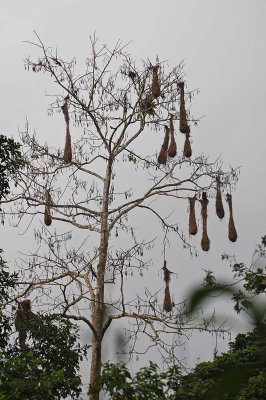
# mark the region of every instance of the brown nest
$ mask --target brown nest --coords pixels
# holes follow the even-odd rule
[[[159,65],[156,65],[152,67],[152,82],[151,91],[155,99],[159,97],[161,93],[160,88],[158,76],[158,73]]]
[[[165,284],[168,285],[170,281],[170,273],[171,273],[167,267],[166,260],[164,260],[164,264],[163,268],[164,278]]]
[[[189,197],[189,207],[190,205],[189,212],[189,234],[192,235],[196,235],[198,230],[197,223],[196,224],[195,209],[196,195],[192,198]]]
[[[66,98],[64,103],[62,107],[62,112],[63,110],[64,117],[66,124],[66,135],[64,153],[64,163],[70,163],[72,160],[72,153],[71,138],[69,125],[70,117],[69,119],[68,106],[68,98]]]
[[[176,142],[175,140],[174,133],[173,116],[174,115],[170,114],[170,122],[169,120],[170,126],[170,144],[168,150],[168,156],[172,158],[174,158],[176,156],[177,152]]]
[[[168,150],[169,140],[169,127],[165,125],[165,132],[164,141],[159,154],[158,157],[158,163],[161,164],[165,165],[167,161]]]
[[[168,312],[172,311],[172,303],[170,293],[169,286],[166,286],[165,289],[164,300],[163,307],[164,311]]]
[[[165,292],[164,297],[163,308],[166,312],[170,312],[172,309],[172,304],[169,287],[170,277],[171,272],[169,271],[167,267],[166,260],[164,260],[164,264],[163,268],[165,287]]]
[[[230,241],[235,242],[236,242],[237,238],[237,233],[234,222],[233,215],[232,201],[232,197],[231,194],[227,193],[227,200],[229,208],[229,215],[228,232],[228,237]]]
[[[67,126],[66,135],[65,143],[64,154],[64,162],[67,164],[71,162],[72,160],[72,154],[71,137],[69,127],[70,126]]]
[[[50,226],[52,222],[51,211],[50,213],[51,198],[50,194],[49,189],[46,189],[45,194],[45,200],[46,202],[44,216],[44,222],[46,226]]]
[[[187,121],[186,110],[185,105],[184,86],[184,82],[180,82],[179,84],[180,92],[180,123],[179,128],[180,132],[185,134],[188,133],[189,133],[189,127]]]
[[[184,144],[184,149],[183,151],[184,157],[189,158],[190,158],[192,154],[192,150],[191,145],[189,138],[189,133],[186,133],[186,138]]]
[[[217,216],[221,219],[224,218],[225,213],[224,210],[222,199],[220,184],[220,182],[218,178],[217,180],[216,197],[216,212]]]
[[[207,230],[207,210],[208,202],[209,202],[207,198],[206,192],[203,192],[202,195],[202,199],[200,200],[201,204],[201,208],[202,224],[202,233],[201,246],[203,251],[208,251],[210,247],[210,241],[208,237]]]

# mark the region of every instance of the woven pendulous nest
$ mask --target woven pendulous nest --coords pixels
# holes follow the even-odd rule
[[[45,194],[45,200],[46,202],[44,216],[44,222],[46,226],[50,226],[52,222],[51,211],[50,213],[51,198],[50,194],[49,189],[46,189]]]
[[[164,311],[169,312],[172,310],[172,304],[169,287],[170,279],[170,272],[167,267],[166,260],[164,260],[163,272],[164,274],[165,289],[163,307]]]
[[[210,247],[210,241],[208,237],[207,230],[207,210],[208,202],[209,202],[207,198],[206,192],[203,192],[202,195],[202,199],[200,200],[201,204],[201,208],[202,224],[203,229],[202,231],[202,235],[201,246],[203,251],[208,251]]]
[[[190,158],[192,154],[192,150],[191,145],[189,138],[189,133],[186,133],[186,138],[184,144],[184,149],[183,151],[184,157],[189,158]]]
[[[166,285],[168,285],[170,281],[170,271],[168,270],[166,260],[164,260],[163,272],[164,274],[164,281]]]
[[[174,158],[176,156],[177,152],[176,142],[175,140],[174,133],[173,116],[174,115],[170,114],[170,118],[169,122],[170,126],[170,144],[168,150],[168,156],[172,158]]]
[[[233,215],[232,201],[232,197],[231,194],[227,193],[227,200],[229,208],[229,215],[228,232],[228,237],[230,241],[235,242],[237,239],[237,234],[234,222]]]
[[[221,186],[219,179],[217,179],[216,197],[216,212],[217,216],[221,219],[223,218],[225,214],[222,199],[221,191],[220,184]]]
[[[172,303],[170,293],[169,286],[166,286],[165,289],[164,300],[163,307],[164,311],[168,312],[172,311]]]
[[[68,102],[67,104],[68,99],[66,98],[64,103],[62,107],[62,109],[64,116],[66,124],[66,136],[65,140],[64,157],[64,162],[68,164],[69,163],[72,161],[72,153],[71,138],[69,124],[70,118],[69,120],[68,106]]]
[[[160,88],[158,76],[158,73],[159,65],[156,65],[152,67],[152,82],[151,91],[155,99],[159,97],[161,93]]]
[[[169,127],[165,125],[165,132],[164,141],[159,154],[158,157],[158,163],[161,164],[165,165],[167,161],[168,150],[169,140]]]
[[[184,82],[180,82],[179,84],[180,92],[180,121],[179,128],[180,132],[185,134],[188,133],[189,133],[189,127],[187,121],[186,110],[185,105],[184,86]]]
[[[195,196],[192,198],[189,197],[189,234],[192,235],[196,235],[198,230],[197,224],[196,221],[195,212],[195,208],[196,196]]]

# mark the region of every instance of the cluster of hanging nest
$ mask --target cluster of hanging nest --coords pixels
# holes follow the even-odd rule
[[[210,240],[208,236],[207,227],[207,219],[208,215],[207,210],[209,201],[207,197],[207,193],[203,191],[201,199],[199,199],[201,206],[202,230],[201,247],[203,251],[208,251],[210,248]],[[166,259],[164,260],[163,271],[164,276],[165,288],[163,306],[164,311],[168,312],[172,311],[173,305],[171,299],[169,286],[170,280],[170,276],[171,272],[167,267]],[[235,226],[233,217],[232,198],[231,194],[227,193],[226,198],[228,205],[229,212],[228,231],[228,237],[231,242],[235,242],[237,239],[237,234]],[[189,235],[197,235],[198,229],[195,212],[195,204],[197,200],[196,194],[194,197],[189,197]],[[221,188],[221,184],[218,178],[217,180],[216,191],[216,214],[220,219],[224,218],[225,214],[222,197]]]
[[[68,95],[65,99],[63,106],[61,107],[66,125],[66,130],[65,145],[64,149],[63,160],[65,164],[68,164],[72,162],[72,147],[71,143],[70,124],[70,120],[68,108],[68,99],[69,101]],[[49,189],[45,189],[45,204],[44,219],[44,223],[46,226],[50,226],[52,222],[51,210],[51,198]]]
[[[174,115],[170,113],[169,118],[169,127],[166,125],[164,126],[165,130],[165,134],[163,143],[157,160],[159,164],[165,165],[167,161],[168,157],[173,158],[177,155],[177,148],[174,133],[174,122],[173,124]],[[192,156],[192,150],[190,140],[190,126],[188,125],[186,108],[185,103],[184,82],[179,82],[180,99],[179,122],[179,131],[185,135],[185,140],[184,144],[183,153],[184,157],[189,158]],[[156,76],[154,73],[154,68],[153,66],[152,94],[155,98],[155,89],[153,89],[157,87],[156,94],[160,93],[160,89],[159,85],[157,72],[158,68],[156,68]]]
[[[208,251],[210,247],[210,240],[208,236],[207,225],[207,219],[208,215],[207,210],[209,201],[207,198],[207,193],[203,191],[202,197],[199,201],[201,205],[202,231],[201,247],[203,251]],[[237,239],[237,234],[233,217],[232,198],[231,194],[227,193],[226,198],[228,205],[229,212],[228,231],[228,238],[231,242],[235,242]],[[193,198],[188,198],[189,202],[189,235],[197,235],[198,229],[195,213],[195,203],[197,199],[195,195]],[[216,214],[218,218],[223,219],[225,215],[222,198],[221,189],[221,184],[218,178],[216,184],[216,204],[215,202],[216,210]]]

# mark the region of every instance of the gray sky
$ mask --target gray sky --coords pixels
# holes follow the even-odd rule
[[[30,54],[36,54],[31,46],[22,42],[35,40],[33,31],[36,30],[46,45],[57,48],[63,58],[77,57],[78,61],[83,62],[89,48],[89,36],[96,32],[100,42],[114,44],[118,38],[125,43],[130,42],[128,50],[134,58],[155,60],[157,53],[161,60],[168,60],[172,66],[185,59],[186,80],[190,89],[199,88],[201,93],[193,99],[192,111],[195,116],[204,116],[198,127],[192,130],[194,154],[207,153],[214,159],[220,155],[225,162],[235,166],[241,166],[240,180],[233,196],[234,216],[239,238],[236,244],[230,244],[226,238],[226,221],[219,222],[214,218],[209,223],[209,235],[211,239],[211,250],[196,259],[191,259],[188,253],[182,251],[182,245],[171,251],[170,259],[180,277],[174,282],[179,297],[183,296],[187,287],[202,276],[202,268],[211,268],[222,278],[230,275],[228,265],[220,260],[221,253],[236,254],[241,261],[249,262],[253,251],[265,231],[265,206],[266,202],[265,177],[265,154],[266,52],[265,48],[266,28],[265,20],[266,10],[266,0],[177,0],[173,1],[139,0],[128,2],[120,0],[95,2],[90,0],[58,0],[34,1],[0,0],[0,46],[1,50],[0,79],[1,106],[0,110],[1,134],[16,135],[19,127],[23,128],[26,116],[31,126],[43,140],[53,136],[54,128],[58,123],[56,119],[48,118],[46,109],[50,99],[43,96],[45,92],[54,93],[48,77],[24,71],[23,59]],[[190,364],[198,359],[211,356],[208,339],[197,339],[188,346],[186,353]],[[2,240],[2,248],[11,250],[10,237]],[[193,242],[199,247],[199,237]],[[198,340],[204,344],[199,349]]]

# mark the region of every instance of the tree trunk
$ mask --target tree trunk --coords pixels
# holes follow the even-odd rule
[[[104,306],[105,273],[109,239],[108,222],[108,211],[109,193],[112,167],[113,163],[111,157],[110,157],[107,168],[103,192],[102,218],[101,225],[101,234],[99,250],[99,261],[97,267],[97,284],[94,304],[92,304],[92,321],[95,331],[93,334],[92,345],[92,355],[90,373],[90,386],[93,386],[95,382],[101,373],[102,351],[103,325],[105,307]],[[100,391],[96,389],[94,392],[89,394],[89,400],[99,400]]]
[[[90,378],[90,383],[93,384],[97,378],[98,377],[100,376],[101,372],[101,352],[102,344],[101,340],[97,338],[93,334],[92,345],[92,355],[91,359]],[[89,394],[89,400],[98,400],[99,398],[99,391],[95,389],[95,392]]]

